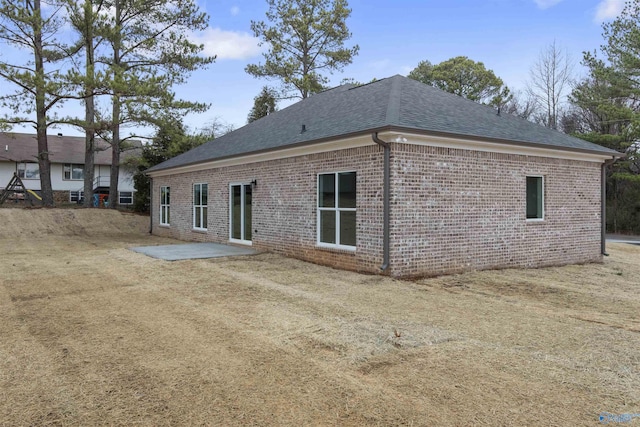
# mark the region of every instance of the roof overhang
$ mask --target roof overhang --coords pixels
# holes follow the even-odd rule
[[[526,142],[483,138],[466,135],[456,135],[444,133],[421,131],[415,129],[391,126],[383,128],[372,129],[320,140],[315,140],[279,148],[259,151],[156,170],[146,172],[151,177],[156,177],[193,172],[217,168],[248,164],[347,149],[375,145],[370,134],[377,132],[380,138],[388,142],[449,148],[498,153],[603,163],[608,160],[624,157],[624,154],[605,149],[601,151],[562,147],[546,144],[537,144]]]

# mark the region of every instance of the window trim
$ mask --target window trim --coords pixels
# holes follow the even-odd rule
[[[251,183],[245,182],[231,182],[229,185],[229,242],[251,246],[252,244],[252,240],[238,239],[232,237],[233,214],[232,210],[233,206],[233,195],[232,188],[235,186],[240,186],[241,190],[241,200],[240,205],[241,211],[240,215],[241,219],[240,227],[241,225],[241,236],[245,236],[245,223],[244,219],[245,213],[245,194],[244,187],[252,187]],[[253,187],[252,189],[252,203],[253,201]]]
[[[341,170],[339,171],[322,172],[317,173],[316,182],[316,209],[317,213],[316,222],[316,246],[321,248],[336,249],[354,252],[357,250],[357,228],[356,231],[356,245],[354,246],[340,244],[340,217],[339,212],[343,211],[348,212],[356,212],[356,229],[357,227],[357,178],[358,174],[356,170]],[[339,174],[354,173],[356,177],[356,208],[339,208]],[[336,197],[334,207],[320,207],[320,177],[323,175],[335,175],[334,183],[335,187],[334,189]],[[335,237],[336,243],[327,243],[321,241],[321,212],[330,211],[335,212],[336,224],[335,222],[336,233]]]
[[[159,225],[167,227],[170,226],[170,186],[160,186],[160,200],[159,221]],[[163,200],[163,189],[167,189],[164,193],[168,196]]]
[[[66,163],[64,163],[62,169],[62,177],[63,181],[83,181],[84,179],[84,164]],[[82,169],[82,177],[80,178],[73,178],[73,168],[74,166],[79,167]],[[69,178],[65,178],[65,169],[68,165],[69,167]]]
[[[544,222],[545,220],[546,209],[545,208],[545,193],[546,181],[544,175],[534,174],[530,174],[525,176],[525,218],[526,222],[530,222],[534,223],[538,222]],[[528,201],[527,184],[527,178],[540,178],[542,183],[541,187],[541,216],[534,218],[527,218],[527,205]]]
[[[204,217],[202,214],[203,208],[207,208],[207,217],[208,215],[208,183],[194,183],[192,187],[192,199],[193,204],[192,215],[192,229],[196,231],[207,231],[208,223],[208,217],[206,223],[207,227],[200,227],[196,226],[196,209],[200,209],[200,215],[201,223],[204,223]],[[196,204],[195,197],[195,187],[200,186],[200,202],[202,202],[202,188],[203,184],[207,186],[207,205],[200,204]]]
[[[39,162],[17,162],[16,165],[16,173],[20,179],[25,180],[40,180]],[[33,178],[29,177],[26,176],[27,169],[27,165],[36,165],[37,169],[37,177]],[[20,165],[24,165],[24,169],[22,169],[22,176],[20,176]]]
[[[134,201],[134,191],[119,191],[118,194],[118,204],[121,205],[125,206],[129,206],[133,205]],[[131,199],[131,202],[126,203],[122,201],[123,196],[121,195],[124,193],[131,193],[129,194],[131,195],[124,198]]]

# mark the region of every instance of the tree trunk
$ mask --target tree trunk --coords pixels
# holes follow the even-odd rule
[[[120,152],[120,128],[121,112],[120,85],[123,85],[122,76],[120,52],[121,48],[121,18],[122,8],[121,1],[115,0],[115,16],[116,32],[113,43],[113,61],[115,88],[112,98],[112,163],[110,169],[109,207],[116,208],[118,204],[118,186],[119,174]]]
[[[94,89],[94,80],[95,76],[94,61],[93,36],[93,18],[92,1],[85,0],[84,9],[85,32],[84,30],[86,59],[85,106],[85,153],[84,176],[84,207],[91,207],[93,204],[93,198],[95,167],[94,162],[95,146],[95,118]]]
[[[34,0],[33,5],[33,10],[34,18],[33,22],[34,48],[35,73],[36,81],[35,87],[36,95],[36,127],[38,151],[38,160],[40,177],[42,201],[44,206],[51,207],[54,205],[53,195],[47,134],[47,123],[45,101],[45,77],[43,61],[42,40],[42,25],[40,0]]]
[[[116,208],[118,203],[118,189],[120,154],[120,122],[119,124],[120,116],[120,97],[117,95],[113,95],[113,125],[112,158],[112,163],[110,169],[110,180],[109,203],[109,207]]]

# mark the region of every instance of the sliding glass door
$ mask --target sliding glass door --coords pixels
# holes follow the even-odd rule
[[[230,240],[241,243],[250,244],[252,239],[252,211],[251,207],[252,201],[252,189],[250,184],[230,184]]]

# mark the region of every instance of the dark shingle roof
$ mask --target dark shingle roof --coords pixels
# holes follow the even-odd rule
[[[508,114],[497,115],[495,109],[451,94],[402,76],[398,75],[362,86],[344,85],[317,94],[153,167],[148,171],[155,171],[219,159],[339,138],[345,136],[395,128],[421,132],[482,139],[515,144],[535,145],[564,150],[591,152],[615,156],[617,152],[532,123]],[[301,133],[302,124],[307,129]]]
[[[5,132],[0,132],[0,161],[25,162],[37,162],[37,156],[38,152],[36,134]],[[85,164],[85,137],[58,135],[48,135],[48,141],[49,157],[52,163],[64,163]],[[94,161],[95,165],[112,165],[112,150],[109,144],[102,139],[96,138],[95,144],[100,150],[95,152]],[[130,156],[140,156],[142,144],[137,140],[127,142],[136,148],[124,151],[121,155],[121,161]]]

